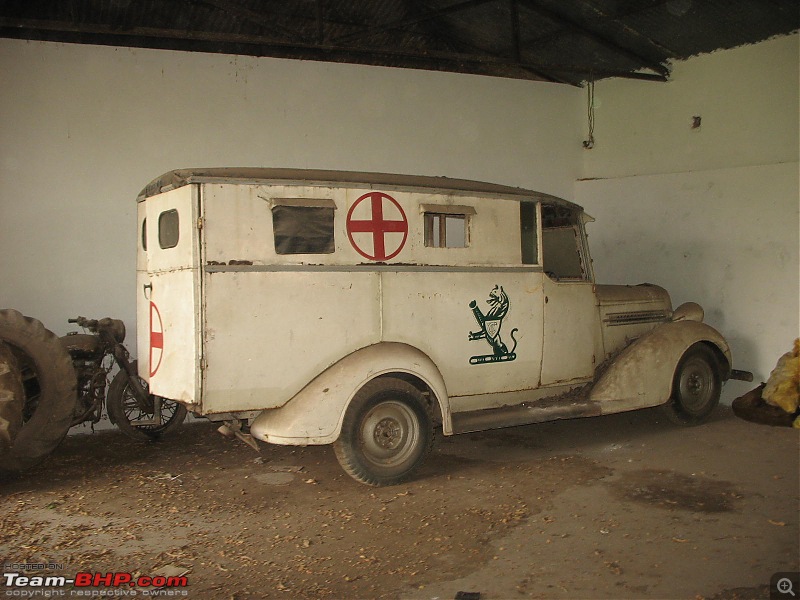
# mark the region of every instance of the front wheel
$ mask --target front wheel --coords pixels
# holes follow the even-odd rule
[[[127,375],[124,371],[120,370],[115,376],[110,384],[107,399],[107,408],[110,419],[124,434],[133,439],[140,441],[145,441],[157,439],[177,428],[185,420],[187,413],[186,408],[180,403],[151,395],[148,400],[153,410],[144,410],[140,407]],[[154,402],[160,402],[160,418],[158,423],[152,423],[137,425],[137,421],[152,421],[155,413]],[[146,392],[149,386],[143,379],[139,378],[140,383]],[[137,363],[133,361],[132,366],[135,372]]]
[[[396,484],[409,477],[424,460],[431,450],[435,439],[434,426],[425,398],[414,386],[402,380],[383,376],[364,385],[354,397],[345,414],[340,437],[334,444],[335,455],[343,468],[352,478],[368,485],[377,486]]]
[[[721,388],[721,380],[718,360],[712,350],[703,343],[696,343],[687,349],[679,362],[674,375],[671,399],[664,406],[665,413],[673,422],[683,425],[694,425],[703,422],[713,411],[719,403]]]

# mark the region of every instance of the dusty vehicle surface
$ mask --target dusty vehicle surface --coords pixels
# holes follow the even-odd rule
[[[438,432],[446,435],[566,418],[599,415],[661,405],[676,422],[691,424],[704,420],[718,403],[722,383],[734,375],[729,345],[720,333],[703,322],[703,309],[691,302],[673,310],[668,292],[656,285],[596,285],[584,226],[591,219],[574,203],[538,192],[478,182],[440,178],[325,171],[223,168],[173,171],[151,182],[138,197],[137,327],[140,375],[157,395],[184,403],[193,412],[246,431],[257,439],[274,444],[333,444],[341,466],[355,479],[371,485],[391,484],[409,476],[426,456]]]
[[[155,439],[172,431],[182,423],[187,413],[184,405],[148,394],[147,385],[137,377],[137,367],[124,345],[126,330],[123,321],[106,317],[98,320],[79,316],[68,321],[84,328],[85,333],[71,332],[59,339],[70,356],[77,379],[77,404],[72,425],[88,422],[94,424],[100,421],[105,405],[110,421],[130,438],[141,441]],[[113,367],[119,368],[111,379]]]
[[[58,445],[73,425],[99,422],[105,407],[112,422],[129,437],[138,440],[153,439],[170,432],[182,423],[187,411],[181,404],[153,396],[147,392],[146,382],[138,380],[136,362],[130,363],[128,351],[124,346],[125,326],[121,320],[106,318],[98,320],[78,317],[69,321],[84,328],[88,333],[75,332],[59,338],[39,321],[12,309],[1,309],[0,314],[0,472],[18,472],[31,467],[45,459]],[[111,373],[116,366],[118,370],[108,386]]]

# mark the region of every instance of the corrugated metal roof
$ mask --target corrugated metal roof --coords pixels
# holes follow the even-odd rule
[[[669,61],[724,48],[730,48],[797,31],[800,26],[800,8],[795,0],[292,0],[30,0],[6,0],[0,4],[0,37],[266,56],[438,70],[578,84],[587,80],[616,76],[665,81],[669,75]]]

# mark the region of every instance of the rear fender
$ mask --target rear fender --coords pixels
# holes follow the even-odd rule
[[[315,378],[282,407],[263,411],[251,424],[250,433],[256,438],[269,443],[292,445],[328,444],[338,439],[345,410],[356,393],[363,385],[374,378],[389,374],[401,374],[413,376],[426,384],[431,390],[440,407],[444,433],[452,433],[451,415],[445,383],[437,367],[427,355],[412,346],[400,343],[382,342],[359,350],[338,361]]]
[[[729,347],[723,336],[708,324],[690,320],[665,322],[641,337],[622,351],[600,377],[592,389],[590,396],[591,401],[600,403],[602,413],[612,413],[659,405],[668,401],[671,395],[673,378],[678,363],[685,351],[692,345],[699,342],[709,343],[720,360],[720,375],[723,381],[729,379],[731,366],[731,355]]]

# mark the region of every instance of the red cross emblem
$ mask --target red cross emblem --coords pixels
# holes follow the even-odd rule
[[[149,370],[151,377],[155,375],[160,366],[163,355],[163,325],[160,313],[155,303],[151,302],[150,305],[150,353],[149,357],[150,361]]]
[[[349,240],[356,251],[367,259],[375,261],[387,261],[401,252],[408,235],[408,221],[400,204],[393,197],[381,192],[370,192],[358,198],[348,212],[346,225]]]

